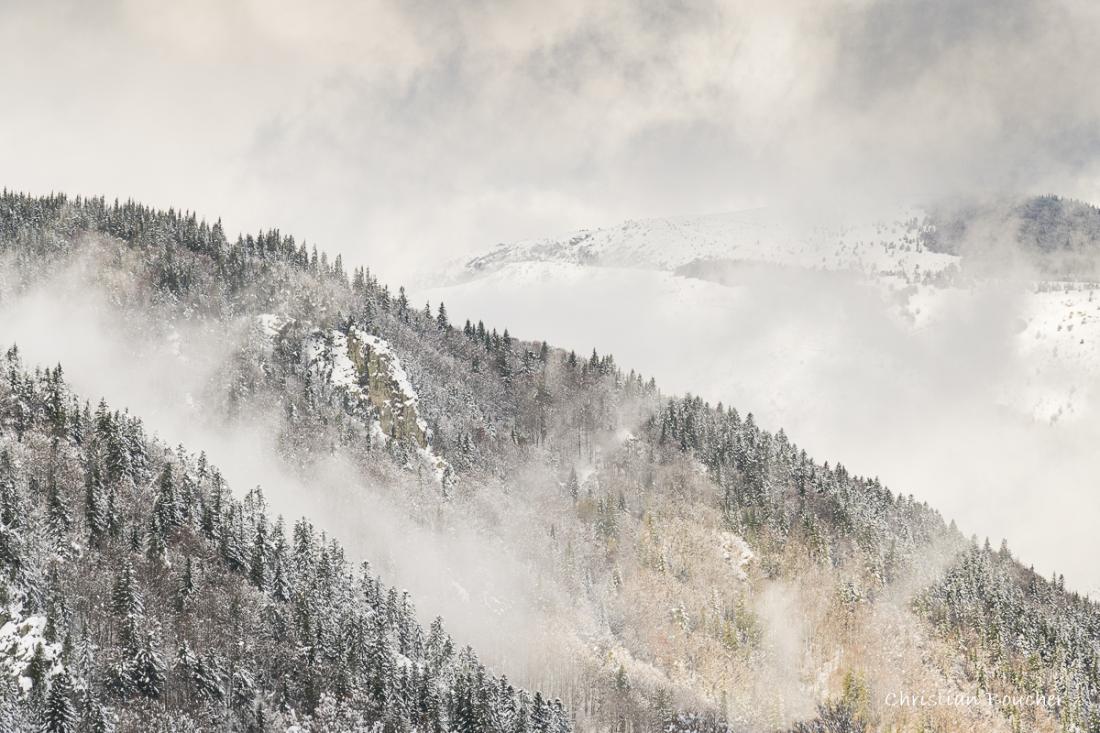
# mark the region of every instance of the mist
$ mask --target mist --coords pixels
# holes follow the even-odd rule
[[[851,501],[877,498],[877,488],[840,480],[846,492],[796,505],[764,473],[749,475],[751,425],[707,472],[692,451],[712,440],[683,428],[678,452],[650,433],[653,396],[602,363],[597,371],[495,336],[614,357],[615,367],[653,377],[664,396],[695,394],[785,434],[812,456],[925,502],[978,541],[1006,542],[1013,557],[1073,591],[1099,596],[1100,291],[1100,212],[1079,217],[1095,230],[1042,257],[1014,245],[1023,230],[1011,205],[989,207],[962,240],[931,256],[906,233],[903,256],[881,270],[859,258],[879,243],[846,241],[819,261],[810,229],[1047,193],[1100,204],[1100,5],[1089,0],[772,0],[424,2],[417,0],[0,1],[0,43],[13,70],[0,76],[0,187],[39,196],[59,191],[71,198],[0,210],[10,261],[0,268],[0,348],[16,344],[30,368],[58,365],[79,397],[129,411],[167,446],[205,453],[239,497],[260,486],[269,514],[305,518],[397,589],[408,589],[423,625],[440,615],[458,647],[471,645],[491,670],[563,704],[579,730],[642,728],[671,712],[721,712],[748,731],[825,716],[821,703],[848,703],[848,672],[870,683],[1079,687],[1091,696],[1059,722],[1097,719],[1093,607],[1079,613],[1060,592],[1022,592],[1033,613],[1011,639],[937,618],[912,602],[960,558],[955,538],[909,547],[929,515],[900,503],[884,537]],[[448,279],[438,269],[504,244],[592,228],[659,218],[649,253],[677,239],[718,251],[729,212],[747,212],[737,253],[638,265],[626,245],[615,262],[515,262]],[[257,306],[377,332],[393,353],[349,339],[338,386],[294,361],[302,330],[273,352],[257,325]],[[288,715],[317,712],[322,687],[373,716],[383,695],[304,677]],[[111,618],[94,675],[72,681],[139,716],[147,703],[114,695],[101,672],[121,659]],[[99,527],[72,561],[105,584],[125,546],[97,547]],[[189,700],[243,728],[265,710],[233,697]],[[260,387],[257,400],[227,398],[226,384],[247,369]],[[64,603],[99,614],[87,583],[68,582]],[[140,201],[149,210],[74,205],[89,196]],[[43,457],[19,437],[8,446],[21,468]],[[33,465],[46,501],[60,507],[48,466]],[[994,622],[1023,616],[991,596],[983,609]],[[171,579],[150,561],[143,578],[163,597]],[[225,634],[194,650],[237,659]],[[250,580],[233,577],[208,595],[212,607]],[[221,239],[278,229],[227,254]],[[491,331],[484,344],[454,328],[468,318]],[[85,525],[60,520],[56,507],[46,519],[82,539]],[[89,479],[89,515],[96,513],[95,465],[78,466]],[[1028,661],[1026,680],[1003,654],[994,641]],[[369,413],[376,442],[352,444]],[[466,680],[452,675],[438,689],[473,693]],[[913,577],[890,577],[893,562],[916,564]],[[331,332],[314,364],[332,368]],[[221,320],[192,317],[212,297]],[[272,645],[292,660],[299,644],[290,637]],[[163,712],[189,716],[173,690]],[[767,239],[767,212],[776,212],[779,234]],[[688,216],[720,223],[678,230]],[[1058,668],[1071,637],[1073,670]],[[175,525],[152,518],[155,540]],[[357,600],[338,613],[374,613]]]
[[[128,410],[168,447],[180,445],[193,454],[204,452],[238,497],[259,486],[271,514],[283,515],[289,525],[305,516],[318,531],[340,541],[353,565],[366,560],[385,583],[410,591],[424,626],[440,615],[459,646],[472,645],[484,661],[522,683],[545,662],[544,634],[560,630],[558,623],[569,605],[549,577],[479,526],[479,507],[449,505],[419,490],[415,481],[395,475],[387,485],[373,483],[341,452],[319,458],[303,472],[287,464],[277,444],[280,417],[250,410],[237,419],[223,418],[223,410],[211,408],[210,382],[217,371],[231,368],[230,358],[249,336],[250,325],[245,319],[226,330],[202,328],[182,320],[159,324],[143,333],[128,328],[126,311],[117,307],[88,279],[83,260],[0,305],[0,344],[16,345],[29,368],[61,365],[67,382],[83,400],[105,399],[111,409]],[[569,636],[558,637],[558,659],[566,659]],[[478,500],[486,506],[499,499],[492,486]],[[591,623],[582,607],[569,609],[570,617]]]
[[[582,355],[611,353],[622,368],[638,370],[669,394],[691,393],[753,414],[759,425],[773,431],[781,428],[816,460],[843,463],[852,473],[879,478],[892,490],[925,501],[965,532],[996,544],[1006,538],[1014,555],[1043,574],[1064,573],[1070,587],[1096,595],[1100,590],[1100,572],[1092,561],[1100,550],[1093,528],[1100,511],[1096,483],[1100,462],[1092,448],[1100,436],[1095,382],[1088,367],[1029,351],[1041,318],[1030,311],[1035,287],[1028,268],[1002,269],[999,277],[977,280],[965,289],[890,291],[855,274],[744,264],[721,282],[684,278],[665,272],[541,264],[536,275],[525,276],[521,264],[467,284],[426,290],[431,302],[444,301],[453,318],[485,318],[527,338],[544,339]],[[1091,344],[1094,332],[1074,331]]]
[[[929,2],[704,0],[659,7],[647,3],[514,1],[495,5],[323,1],[309,4],[194,0],[151,7],[132,0],[88,4],[60,0],[42,3],[0,3],[0,44],[35,73],[0,78],[0,94],[14,103],[0,121],[0,168],[9,189],[129,198],[224,219],[228,231],[276,227],[308,239],[352,265],[366,264],[392,283],[415,276],[426,264],[492,244],[641,216],[710,212],[775,203],[822,214],[919,203],[967,193],[1050,192],[1097,200],[1100,106],[1092,72],[1100,63],[1098,10],[1086,0],[1013,0],[996,3]],[[73,83],[75,66],[89,83]]]

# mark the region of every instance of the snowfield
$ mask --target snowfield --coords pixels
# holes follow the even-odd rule
[[[828,270],[849,270],[869,274],[940,272],[958,261],[956,256],[926,251],[918,240],[924,213],[916,209],[904,211],[878,221],[857,224],[809,225],[790,219],[776,218],[775,213],[764,209],[754,209],[731,213],[706,216],[633,220],[616,227],[579,231],[560,237],[501,244],[477,257],[452,264],[448,270],[436,276],[436,282],[459,282],[523,262],[546,262],[673,271],[693,263],[714,260],[745,261]]]
[[[47,641],[45,635],[47,621],[44,615],[31,615],[24,617],[18,605],[7,609],[6,615],[9,620],[0,627],[0,668],[13,677],[24,693],[32,687],[32,680],[26,673],[37,648],[41,647],[46,675],[51,676],[60,670],[61,644]]]

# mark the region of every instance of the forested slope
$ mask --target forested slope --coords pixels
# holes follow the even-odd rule
[[[343,455],[370,481],[389,487],[410,515],[444,528],[472,525],[491,547],[515,557],[537,578],[538,633],[551,651],[522,670],[524,684],[560,699],[580,730],[776,729],[798,724],[805,730],[863,730],[886,726],[930,730],[1092,730],[1098,725],[1100,638],[1097,606],[1025,570],[1008,554],[965,538],[928,506],[836,464],[813,461],[781,431],[763,431],[750,414],[690,397],[669,398],[635,372],[624,372],[609,355],[564,353],[540,342],[518,340],[499,324],[451,324],[443,304],[416,306],[362,270],[346,274],[343,265],[276,231],[228,241],[221,228],[185,213],[155,211],[134,203],[0,196],[0,297],[9,301],[67,271],[77,271],[82,286],[104,292],[120,331],[159,338],[181,324],[230,336],[231,356],[196,398],[209,414],[230,421],[272,414],[284,461],[306,473],[327,455]],[[147,541],[165,534],[168,560],[183,538],[206,536],[201,520],[193,530],[153,510],[136,534],[131,526],[107,546],[131,556],[142,583],[180,573],[187,564],[178,556],[169,569]],[[917,689],[1062,695],[1056,706],[1001,703],[956,708],[902,709],[884,702],[891,690]],[[300,676],[293,707],[301,716],[342,705],[368,716],[386,714],[375,697],[346,687],[332,690],[325,707]],[[257,518],[257,494],[237,508],[223,496],[227,521],[247,548],[261,525],[275,549],[280,532]],[[477,664],[467,658],[435,673],[444,700],[477,678]],[[252,579],[250,550],[237,569],[227,558],[222,573],[259,599],[269,598]],[[50,457],[15,457],[29,497],[30,475],[48,487]],[[165,460],[150,452],[146,504],[159,495]],[[171,485],[199,484],[197,460],[178,458]],[[359,578],[345,592],[364,616],[373,608]],[[170,606],[175,580],[143,591]],[[227,603],[224,593],[206,592],[208,603]],[[288,707],[268,699],[265,715]],[[531,713],[533,698],[512,698]]]
[[[100,405],[93,411],[66,389],[60,368],[26,374],[13,347],[2,360],[4,379],[0,387],[0,539],[3,665],[0,730],[74,730],[283,730],[298,724],[304,730],[418,730],[569,731],[561,703],[519,690],[486,670],[470,648],[457,649],[437,618],[427,629],[418,624],[409,595],[381,582],[366,563],[349,560],[341,546],[302,518],[291,527],[269,515],[259,488],[235,498],[215,467],[199,456],[148,439],[140,420]]]

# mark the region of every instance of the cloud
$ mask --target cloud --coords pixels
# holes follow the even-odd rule
[[[223,217],[231,229],[278,226],[392,277],[403,277],[443,251],[466,251],[486,244],[650,214],[697,212],[795,200],[820,208],[902,202],[976,190],[1033,190],[1095,196],[1100,108],[1089,73],[1100,63],[1097,10],[1078,0],[987,2],[838,2],[718,0],[672,3],[561,2],[451,3],[321,0],[316,3],[193,0],[158,5],[117,0],[92,6],[69,2],[0,6],[0,42],[37,73],[0,79],[3,97],[18,100],[0,124],[0,162],[10,187],[130,196]]]
[[[440,615],[459,647],[472,643],[483,661],[529,685],[547,660],[568,660],[576,631],[599,628],[587,605],[566,598],[549,573],[539,571],[536,560],[502,544],[513,536],[482,527],[486,517],[511,501],[495,487],[487,485],[472,504],[452,504],[397,471],[385,481],[367,475],[343,449],[317,458],[306,468],[287,459],[279,444],[280,416],[253,409],[238,419],[224,419],[217,377],[231,367],[234,355],[249,335],[246,320],[212,327],[188,324],[185,319],[161,319],[153,312],[140,319],[113,304],[117,299],[95,284],[94,268],[82,260],[18,295],[0,302],[0,343],[5,350],[16,343],[28,369],[62,366],[66,380],[79,397],[94,404],[103,396],[111,409],[125,409],[142,420],[148,432],[170,447],[181,445],[192,454],[204,451],[238,498],[259,485],[271,516],[283,515],[290,527],[300,516],[342,544],[352,565],[367,560],[386,584],[409,591],[424,626]],[[519,516],[535,509],[521,506],[508,530],[520,537],[525,526]]]

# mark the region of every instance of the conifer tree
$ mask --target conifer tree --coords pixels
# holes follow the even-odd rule
[[[42,698],[45,688],[48,671],[48,663],[46,659],[43,644],[40,642],[35,645],[34,650],[25,670],[24,675],[31,680],[32,685],[31,689],[32,695],[38,698]]]
[[[176,602],[177,610],[182,612],[187,606],[187,604],[194,592],[195,588],[193,573],[193,565],[191,555],[187,555],[185,559],[182,573],[177,587]]]
[[[122,568],[116,579],[111,596],[111,608],[113,613],[122,625],[123,633],[123,639],[128,643],[135,641],[134,632],[144,612],[144,606],[136,581],[132,564],[128,558],[124,560]]]
[[[257,523],[249,565],[249,577],[253,584],[261,590],[267,590],[268,584],[268,577],[267,566],[268,560],[267,533],[265,523],[262,521]]]
[[[134,645],[132,655],[129,664],[129,673],[134,690],[139,694],[152,699],[159,698],[163,692],[166,679],[166,665],[157,647],[155,637],[152,632],[144,631]]]
[[[78,716],[73,699],[73,688],[71,679],[67,671],[63,670],[52,677],[43,713],[43,722],[41,730],[45,733],[73,733],[77,730]]]
[[[47,482],[47,513],[50,529],[56,539],[60,539],[66,535],[72,526],[72,518],[67,504],[62,494],[55,474],[51,473]]]
[[[107,537],[111,526],[110,515],[107,496],[101,478],[98,467],[94,462],[86,475],[85,488],[85,516],[91,535],[91,541],[93,545],[101,545]]]

